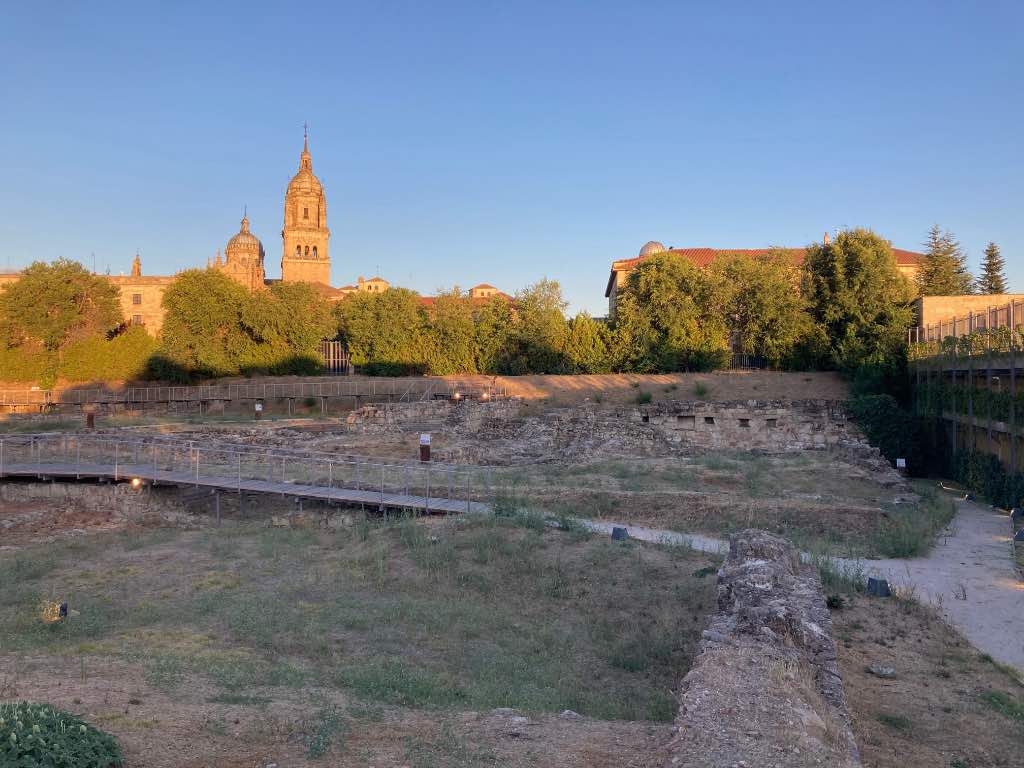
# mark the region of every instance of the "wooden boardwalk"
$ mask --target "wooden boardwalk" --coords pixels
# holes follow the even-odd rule
[[[381,509],[409,509],[430,513],[476,513],[487,512],[489,508],[485,503],[464,499],[406,494],[322,485],[310,485],[287,481],[277,482],[241,477],[210,475],[197,475],[181,470],[166,470],[146,464],[109,464],[49,462],[3,464],[1,478],[11,477],[41,479],[58,478],[125,482],[137,478],[148,483],[181,486],[203,487],[233,493],[252,493],[282,495],[297,498],[375,506]]]

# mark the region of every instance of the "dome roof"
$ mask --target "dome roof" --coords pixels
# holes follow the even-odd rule
[[[308,139],[304,137],[304,146],[300,158],[300,167],[298,171],[288,184],[288,192],[298,192],[318,194],[322,194],[322,186],[319,180],[312,172],[312,162],[311,155],[308,149]]]
[[[655,241],[649,241],[640,249],[639,256],[644,257],[667,251],[662,243]]]
[[[313,174],[311,170],[303,168],[298,171],[288,184],[287,193],[295,192],[306,193],[310,193],[318,195],[322,194],[322,185],[318,178]]]
[[[240,231],[229,240],[225,250],[225,256],[230,258],[233,253],[242,251],[258,253],[262,248],[260,240],[249,231],[249,221],[247,216],[242,218]]]

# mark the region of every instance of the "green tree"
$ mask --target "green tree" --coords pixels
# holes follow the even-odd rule
[[[615,364],[618,369],[645,372],[688,370],[710,370],[726,366],[730,358],[729,335],[718,282],[684,258],[665,253],[649,258],[631,271],[618,300],[615,322]]]
[[[567,334],[567,327],[564,313],[567,303],[563,298],[558,281],[544,279],[521,290],[515,294],[515,308],[517,319],[512,339],[512,349],[509,356],[507,373],[517,374],[534,373],[564,373],[568,366],[564,352]]]
[[[565,355],[571,367],[571,372],[581,374],[608,373],[611,369],[607,327],[602,323],[598,323],[587,313],[583,312],[576,315],[568,324],[568,331],[565,346]]]
[[[829,244],[811,244],[806,250],[802,279],[802,292],[815,325],[810,338],[818,343],[818,364],[852,371],[863,365],[886,365],[904,356],[905,333],[914,320],[910,304],[913,295],[912,285],[898,271],[889,242],[866,228],[841,231]]]
[[[24,270],[19,280],[8,285],[0,293],[0,330],[8,347],[36,345],[50,353],[56,353],[74,341],[111,332],[123,322],[118,288],[102,277],[91,274],[77,262],[60,259],[51,264],[36,262]]]
[[[510,359],[518,323],[516,314],[510,302],[506,298],[494,296],[475,306],[473,310],[475,359],[478,372],[494,374],[506,372],[510,366]]]
[[[966,266],[966,257],[959,243],[950,232],[941,230],[938,225],[934,225],[929,232],[926,247],[925,255],[916,279],[919,294],[923,296],[938,295],[961,295],[971,293],[973,280]]]
[[[258,339],[251,334],[253,310],[250,306],[250,295],[246,288],[219,270],[187,270],[179,274],[166,290],[163,297],[165,317],[160,336],[161,356],[151,374],[159,378],[177,378],[183,375],[218,376],[238,375],[244,362],[250,362],[257,358]]]
[[[243,368],[260,369],[276,373],[315,373],[322,363],[319,356],[319,345],[322,340],[336,335],[337,327],[327,302],[312,283],[275,283],[266,293],[250,294],[242,316],[244,329],[257,344],[252,348],[253,358],[241,362]]]
[[[429,372],[436,375],[448,375],[477,372],[473,312],[470,299],[457,288],[437,294],[426,313],[428,323],[425,342],[425,358]]]
[[[1005,263],[997,244],[989,242],[984,251],[981,274],[977,282],[977,292],[983,294],[1003,294],[1007,292],[1007,282],[1005,276]]]
[[[341,338],[346,342],[353,364],[361,366],[370,374],[397,375],[423,369],[425,365],[426,318],[419,295],[408,289],[396,288],[380,293],[355,293],[336,303],[335,310]]]
[[[810,332],[810,318],[806,311],[806,302],[799,292],[800,272],[794,261],[792,252],[778,247],[763,257],[741,254],[722,254],[709,268],[710,276],[717,281],[734,347],[746,354],[766,357],[771,365],[777,366],[790,359],[798,345]]]

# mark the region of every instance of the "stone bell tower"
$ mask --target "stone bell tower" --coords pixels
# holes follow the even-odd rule
[[[285,198],[283,230],[282,282],[308,282],[329,285],[330,265],[328,246],[330,231],[327,226],[325,196],[319,179],[313,174],[311,156],[308,149],[308,133],[306,133],[298,171],[289,183]]]

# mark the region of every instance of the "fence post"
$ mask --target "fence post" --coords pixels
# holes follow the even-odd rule
[[[241,450],[237,454],[237,485],[239,493],[241,492]]]
[[[0,478],[4,477],[4,440],[0,438]]]
[[[115,454],[114,469],[114,477],[115,483],[119,478],[119,444],[115,439],[114,445],[115,449],[114,456]]]

